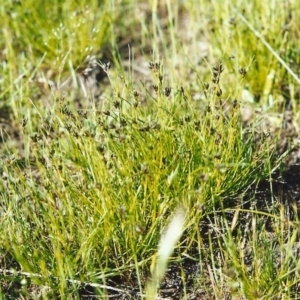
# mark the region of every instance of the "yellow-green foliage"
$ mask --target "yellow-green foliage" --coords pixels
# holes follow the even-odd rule
[[[295,120],[299,119],[297,98],[298,80],[295,65],[299,64],[298,21],[300,16],[298,1],[171,1],[15,1],[3,0],[0,9],[0,139],[0,277],[3,293],[30,298],[41,292],[45,298],[79,298],[78,285],[83,282],[106,284],[108,278],[119,275],[124,279],[135,273],[142,294],[151,268],[155,286],[149,285],[155,293],[166,269],[167,257],[160,261],[165,228],[179,207],[184,211],[185,223],[180,218],[180,231],[172,243],[182,236],[170,260],[193,256],[194,260],[203,262],[202,273],[195,278],[196,287],[207,286],[206,292],[223,299],[228,294],[251,299],[266,295],[272,297],[292,294],[298,266],[293,253],[283,250],[286,245],[292,249],[298,234],[293,222],[283,226],[284,213],[276,207],[268,213],[243,208],[238,197],[279,166],[281,158],[274,155],[279,133],[273,128],[264,128],[270,112],[276,115],[276,122],[281,124],[283,109],[288,103],[293,106]],[[84,88],[83,72],[93,55],[106,79],[93,85],[97,93]],[[272,219],[275,237],[270,238],[265,226],[266,219]],[[273,247],[281,253],[281,264],[271,255]],[[253,258],[253,267],[250,271],[245,262],[245,256]],[[252,111],[252,118],[245,121],[244,111]],[[102,285],[98,292],[105,297],[106,292]],[[276,53],[283,59],[291,71],[279,60]],[[293,257],[294,263],[289,266],[288,257]],[[16,288],[16,281],[21,282],[21,288]],[[204,219],[208,228],[201,228]],[[270,137],[261,128],[272,133]]]

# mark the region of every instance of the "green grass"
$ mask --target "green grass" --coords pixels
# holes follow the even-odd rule
[[[106,297],[110,279],[118,277],[125,283],[137,282],[139,293],[150,299],[154,299],[164,275],[168,261],[180,267],[186,257],[201,262],[201,271],[194,277],[194,289],[218,299],[230,295],[235,299],[288,299],[296,297],[299,267],[296,254],[298,223],[287,219],[285,206],[273,203],[275,196],[265,200],[273,207],[261,211],[254,203],[254,187],[280,166],[283,159],[276,150],[286,107],[292,106],[295,124],[299,118],[299,78],[296,72],[299,55],[297,19],[300,15],[300,7],[296,0],[289,3],[253,1],[243,5],[230,1],[201,2],[151,1],[142,4],[137,1],[56,1],[48,4],[32,2],[6,1],[0,9],[1,36],[0,121],[7,124],[1,128],[0,233],[0,294],[2,298],[15,297],[51,299],[80,299],[80,288],[86,284],[94,285],[99,297]],[[105,78],[98,88],[100,97],[87,88],[79,90],[84,71],[93,56],[97,57]],[[257,111],[246,123],[244,114],[248,111]],[[182,291],[182,299],[188,298],[185,289],[192,288],[185,286]],[[258,39],[253,28],[262,34]],[[270,222],[272,227],[272,235],[267,227]],[[264,127],[267,119],[270,127]],[[108,68],[108,59],[113,67]]]

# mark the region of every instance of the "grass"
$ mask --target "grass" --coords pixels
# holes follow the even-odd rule
[[[299,121],[299,75],[297,71],[299,56],[297,21],[300,13],[298,1],[250,2],[242,5],[228,1],[203,2],[151,1],[82,1],[78,4],[70,1],[41,4],[32,1],[20,2],[7,0],[0,9],[2,34],[0,38],[1,51],[0,110],[1,129],[0,232],[0,294],[3,299],[17,298],[34,299],[81,299],[90,288],[97,298],[107,298],[113,293],[127,294],[126,285],[137,288],[130,297],[156,299],[164,282],[164,275],[169,276],[168,264],[179,272],[182,284],[175,296],[186,300],[194,293],[201,297],[244,299],[296,299],[298,286],[297,236],[299,226],[296,207],[286,207],[273,190],[271,174],[281,167],[287,154],[278,149],[286,109],[292,110],[294,125]],[[270,179],[270,192],[261,204],[253,192],[264,179]],[[185,271],[187,262],[197,264],[198,270],[189,275]]]

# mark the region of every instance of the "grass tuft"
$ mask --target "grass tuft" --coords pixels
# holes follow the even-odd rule
[[[273,298],[294,298],[299,291],[298,236],[298,185],[287,176],[291,170],[297,179],[295,168],[284,170],[283,164],[289,157],[296,168],[299,111],[298,37],[299,3],[295,1],[251,2],[247,3],[179,1],[83,1],[76,3],[69,1],[44,3],[5,0],[0,9],[0,60],[0,240],[0,297],[31,299],[81,299],[85,297],[118,297],[158,299],[199,299],[207,297],[244,299]]]

